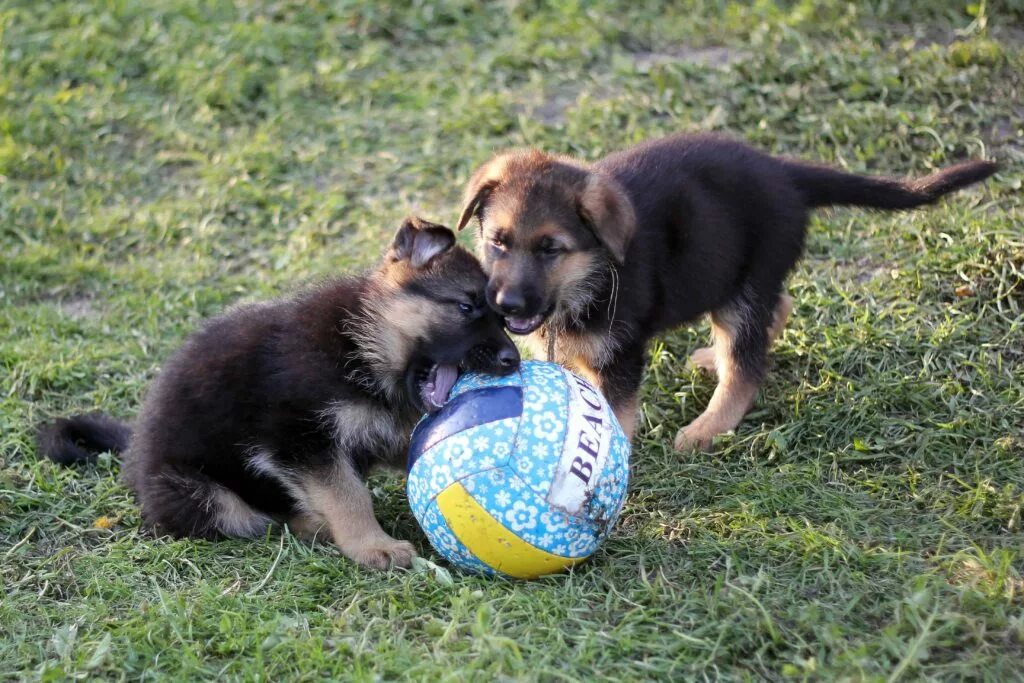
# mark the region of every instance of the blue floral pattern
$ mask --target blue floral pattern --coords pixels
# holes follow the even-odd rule
[[[527,542],[550,553],[574,559],[589,556],[610,531],[621,510],[627,491],[630,445],[605,400],[602,410],[613,431],[605,462],[579,514],[569,514],[548,504],[547,499],[567,439],[571,374],[556,364],[527,360],[517,373],[504,377],[464,374],[451,392],[451,398],[484,387],[521,386],[523,390],[523,415],[473,426],[446,438],[421,454],[408,477],[409,504],[435,549],[453,564],[471,572],[493,574],[493,570],[481,562],[454,535],[437,506],[436,496],[457,480],[492,517]]]

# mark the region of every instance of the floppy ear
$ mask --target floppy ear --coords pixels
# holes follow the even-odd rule
[[[492,159],[477,169],[468,183],[464,197],[463,209],[457,224],[457,230],[461,231],[483,208],[489,195],[501,182],[505,174],[508,158],[508,154],[502,154]]]
[[[456,241],[454,233],[446,227],[426,221],[416,217],[407,217],[396,233],[391,250],[391,256],[393,260],[410,260],[410,264],[415,268],[421,268],[428,264],[434,258],[452,248]]]
[[[637,229],[634,207],[624,189],[613,179],[591,172],[584,188],[578,199],[577,211],[584,223],[588,225],[598,239],[612,255],[617,263],[621,265],[625,259],[626,250]]]

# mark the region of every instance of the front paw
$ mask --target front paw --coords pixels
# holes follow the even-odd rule
[[[696,350],[690,355],[688,361],[690,365],[699,369],[713,376],[717,375],[716,355],[713,347],[704,347]]]
[[[406,541],[399,541],[389,536],[370,538],[356,548],[352,549],[351,558],[358,563],[366,567],[379,570],[385,570],[395,567],[406,568],[410,567],[413,559],[417,554],[412,544]]]
[[[678,431],[674,441],[674,446],[675,450],[680,452],[703,451],[709,450],[716,434],[711,432],[702,426],[699,421],[695,421]]]

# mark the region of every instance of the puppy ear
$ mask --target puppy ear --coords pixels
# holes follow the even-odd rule
[[[446,227],[426,221],[417,217],[407,217],[396,233],[392,244],[390,256],[395,261],[408,259],[414,268],[422,268],[437,256],[446,252],[452,248],[456,241],[454,233]]]
[[[585,224],[589,226],[597,238],[612,255],[616,262],[621,265],[625,259],[626,250],[637,229],[635,213],[632,203],[621,185],[612,179],[591,171],[584,188],[578,199],[577,211]]]
[[[492,159],[477,169],[469,181],[464,196],[463,209],[457,224],[457,230],[461,231],[468,224],[471,219],[482,211],[490,194],[503,180],[510,154],[502,154]]]

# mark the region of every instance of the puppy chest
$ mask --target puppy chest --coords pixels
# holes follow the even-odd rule
[[[401,464],[404,460],[411,425],[404,419],[383,406],[367,402],[346,401],[333,404],[328,412],[337,446],[340,451],[369,458],[380,464]]]
[[[555,347],[555,360],[579,370],[581,365],[591,368],[601,368],[611,362],[618,347],[617,339],[609,333],[563,331],[557,335]],[[531,350],[537,358],[547,360],[547,339],[535,333],[529,337]]]

